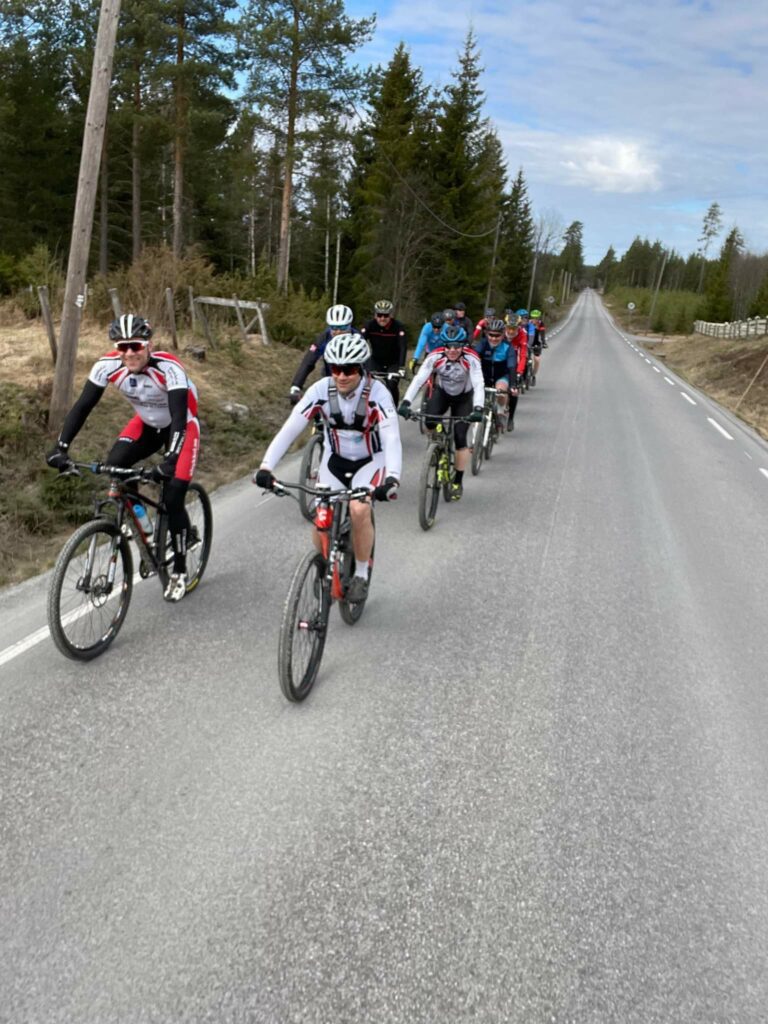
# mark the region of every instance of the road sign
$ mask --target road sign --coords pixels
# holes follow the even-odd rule
[[[549,304],[554,304],[556,301],[555,297],[550,295],[551,296],[547,297],[546,302]]]
[[[636,307],[634,302],[629,302],[627,306],[627,307],[630,312],[635,310]]]

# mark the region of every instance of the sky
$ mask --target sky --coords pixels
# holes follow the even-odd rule
[[[359,64],[387,64],[401,39],[431,86],[447,85],[469,26],[473,27],[481,52],[486,108],[504,148],[511,177],[522,165],[535,215],[557,211],[565,227],[577,219],[584,223],[584,261],[597,264],[612,244],[620,257],[637,235],[660,241],[685,256],[698,248],[704,214],[714,200],[721,205],[724,228],[715,246],[736,223],[753,253],[768,251],[768,0],[613,0],[609,3],[562,0],[346,0],[349,16],[378,15],[374,39],[355,55]]]

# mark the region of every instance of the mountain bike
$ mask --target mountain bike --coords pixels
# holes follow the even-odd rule
[[[280,629],[278,651],[278,670],[280,686],[285,697],[292,702],[302,702],[312,689],[318,673],[325,645],[331,606],[337,601],[342,620],[353,626],[363,614],[366,600],[352,603],[344,598],[355,572],[355,558],[352,543],[349,503],[354,500],[371,500],[371,491],[367,488],[347,489],[307,488],[303,485],[276,481],[272,492],[280,497],[291,496],[289,490],[309,491],[315,507],[315,523],[320,537],[321,549],[308,552],[296,567],[285,601]],[[369,579],[373,569],[373,551],[369,563]]]
[[[133,557],[129,541],[134,540],[139,554],[139,576],[144,579],[156,574],[164,590],[172,570],[173,555],[167,512],[162,502],[139,490],[139,484],[149,482],[151,470],[143,467],[125,468],[94,462],[73,464],[69,475],[82,475],[82,470],[110,477],[107,498],[94,500],[94,517],[76,529],[59,554],[52,574],[47,603],[48,623],[54,643],[62,654],[73,659],[87,661],[103,653],[116,637],[127,614],[133,587]],[[209,497],[201,484],[192,481],[187,490],[185,506],[190,519],[190,532],[187,555],[187,594],[196,588],[206,568],[212,541],[212,512]],[[154,525],[146,510],[155,511]]]
[[[530,345],[527,350],[527,358],[526,365],[523,377],[523,384],[524,390],[534,387],[536,383],[536,376],[534,370],[534,354],[533,349]]]
[[[451,501],[451,485],[454,480],[456,451],[453,428],[455,422],[474,422],[465,417],[456,417],[449,413],[443,417],[420,412],[411,412],[409,419],[428,419],[436,422],[423,458],[420,476],[418,500],[418,514],[420,527],[426,531],[434,525],[441,491],[446,502]]]
[[[495,443],[506,426],[505,414],[501,411],[497,396],[502,393],[494,387],[486,387],[482,421],[475,426],[472,450],[471,467],[472,475],[478,475],[484,459],[489,460]]]

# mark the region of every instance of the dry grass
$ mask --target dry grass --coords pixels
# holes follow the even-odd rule
[[[693,335],[687,338],[666,339],[662,342],[647,342],[645,346],[686,380],[730,410],[768,439],[768,363],[742,400],[743,395],[768,355],[768,338],[749,340],[725,340]]]

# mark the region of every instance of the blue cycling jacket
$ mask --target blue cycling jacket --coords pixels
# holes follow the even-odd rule
[[[428,354],[441,345],[440,336],[440,331],[435,332],[430,321],[423,326],[414,352],[413,359],[418,360],[426,353]]]

